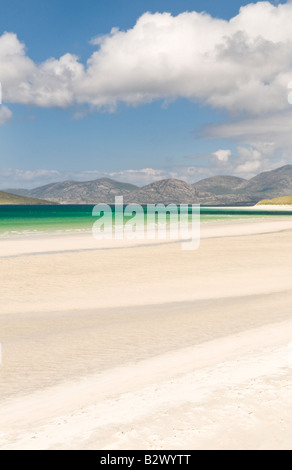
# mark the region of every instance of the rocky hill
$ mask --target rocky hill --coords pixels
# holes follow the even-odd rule
[[[44,200],[42,200],[34,198],[25,197],[5,192],[1,191],[0,192],[0,205],[47,205],[52,204],[52,202]]]
[[[115,201],[115,196],[124,195],[139,188],[136,186],[131,184],[118,182],[107,178],[102,178],[95,180],[86,182],[68,181],[50,184],[30,190],[9,190],[19,195],[40,198],[44,198],[64,204],[74,204],[106,202],[111,203]]]
[[[292,192],[292,165],[287,165],[277,169],[261,173],[248,181],[242,186],[241,191],[246,192],[244,193],[254,194],[261,199],[266,198],[271,198],[284,196]]]
[[[195,192],[192,186],[183,181],[176,179],[167,179],[152,183],[144,187],[131,192],[124,199],[124,203],[137,203],[141,204],[154,203],[162,203],[167,204],[171,203],[178,204],[186,204],[191,202],[195,203]]]
[[[196,202],[205,205],[252,205],[257,202],[258,199],[250,194],[241,190],[247,182],[245,179],[227,175],[220,175],[204,179],[192,185],[195,191],[196,198]]]

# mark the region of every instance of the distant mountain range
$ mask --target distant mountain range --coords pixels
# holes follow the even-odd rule
[[[232,176],[216,176],[204,179],[191,185],[178,179],[166,179],[152,183],[141,188],[131,184],[118,182],[107,178],[102,178],[87,182],[67,181],[50,184],[30,190],[24,189],[6,189],[7,192],[21,196],[42,199],[60,203],[85,204],[93,204],[101,202],[110,203],[115,203],[115,196],[124,196],[124,203],[138,203],[142,204],[153,203],[189,203],[197,203],[203,205],[253,205],[261,200],[292,195],[292,165],[287,165],[275,170],[264,172],[249,180]]]

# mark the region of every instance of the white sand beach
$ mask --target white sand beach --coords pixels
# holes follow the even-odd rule
[[[201,230],[201,242],[198,250],[184,252],[178,242],[97,246],[97,241],[88,234],[1,240],[0,245],[0,340],[2,347],[2,362],[0,369],[0,449],[292,449],[292,221],[290,217],[205,225]]]

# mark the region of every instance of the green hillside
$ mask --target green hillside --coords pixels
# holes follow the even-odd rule
[[[276,198],[270,199],[266,199],[259,202],[258,203],[257,205],[292,205],[292,196],[285,196]]]
[[[47,200],[43,200],[39,199],[20,196],[1,191],[0,192],[0,205],[44,205],[53,204]]]

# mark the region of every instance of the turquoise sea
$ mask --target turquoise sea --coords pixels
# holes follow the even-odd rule
[[[94,205],[63,205],[33,206],[4,205],[0,207],[0,238],[48,233],[85,232],[92,230],[93,225],[97,218],[92,216],[92,212]],[[200,211],[201,215],[201,223],[208,223],[213,222],[218,223],[226,221],[237,221],[240,219],[279,218],[292,216],[292,212],[266,210],[260,209],[256,210],[247,208],[219,208],[201,207]],[[114,206],[111,206],[113,212],[114,214]],[[146,214],[146,205],[144,209]]]

